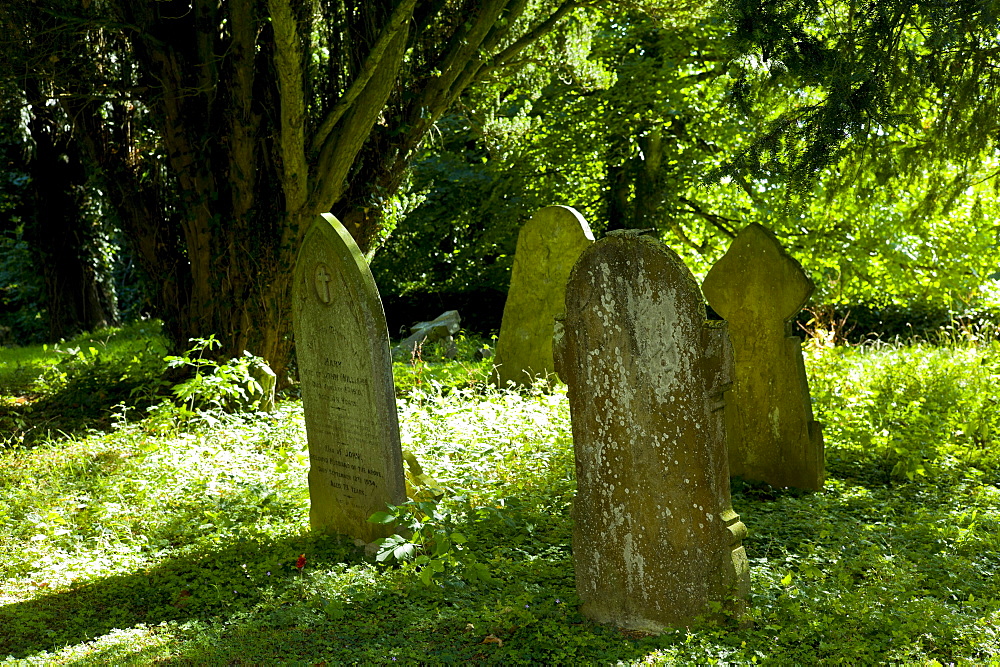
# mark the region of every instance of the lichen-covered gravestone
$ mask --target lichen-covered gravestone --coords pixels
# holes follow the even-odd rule
[[[673,251],[654,239],[627,233],[613,233],[581,254],[567,285],[564,317],[557,329],[555,343],[557,373],[568,385],[577,472],[577,494],[574,504],[573,554],[582,613],[590,619],[628,629],[654,632],[690,624],[700,616],[741,615],[749,588],[749,569],[742,542],[747,530],[731,506],[723,415],[723,391],[730,385],[731,353],[724,322],[707,322],[701,293],[692,275]]]
[[[791,322],[815,288],[798,262],[788,255],[774,235],[761,225],[753,223],[740,232],[723,258],[712,267],[703,284],[704,293],[713,309],[728,321],[734,349],[735,365],[734,385],[727,395],[727,425],[731,474],[774,486],[818,490],[823,486],[825,471],[821,425],[814,420],[799,338],[792,335]]]
[[[297,357],[310,457],[309,485],[311,502],[310,523],[315,530],[340,533],[369,542],[392,533],[390,528],[366,521],[372,513],[385,509],[386,502],[397,505],[405,501],[405,487],[387,328],[381,301],[367,263],[349,233],[331,214],[318,215],[306,234],[296,261],[293,290],[293,318]]]
[[[532,378],[554,372],[552,338],[554,318],[563,311],[565,288],[571,269],[583,251],[593,243],[594,238],[586,221],[576,210],[563,206],[549,206],[537,212],[519,232],[509,288],[493,363],[497,366],[497,381],[502,387],[511,381],[523,385],[529,384]]]

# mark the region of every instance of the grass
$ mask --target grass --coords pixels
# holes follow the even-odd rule
[[[287,399],[274,414],[188,413],[168,403],[151,403],[138,420],[112,410],[105,430],[81,429],[7,441],[0,454],[0,662],[15,664],[436,664],[481,662],[489,664],[743,664],[1000,663],[1000,434],[994,389],[1000,370],[1000,344],[966,336],[941,345],[905,344],[808,350],[807,361],[818,420],[825,422],[828,482],[820,493],[801,493],[733,480],[733,503],[749,530],[753,624],[749,627],[697,626],[648,637],[592,624],[577,614],[570,545],[573,457],[564,387],[543,382],[523,392],[501,391],[484,383],[489,364],[470,360],[478,341],[463,341],[457,361],[446,361],[430,348],[411,364],[395,364],[402,440],[448,495],[423,506],[436,541],[461,536],[430,578],[414,563],[383,565],[346,540],[308,531],[307,462],[301,404]],[[52,392],[49,371],[35,366],[40,382],[18,384],[17,393],[36,405]],[[64,389],[100,363],[63,364]],[[488,580],[474,577],[473,563],[488,570]],[[121,354],[108,367],[129,366]],[[13,365],[29,368],[30,354]]]
[[[28,444],[91,428],[107,429],[122,405],[141,410],[149,406],[161,388],[160,378],[165,367],[164,356],[167,350],[157,321],[142,321],[124,327],[107,329],[91,334],[82,334],[60,344],[7,348],[0,349],[0,445]]]

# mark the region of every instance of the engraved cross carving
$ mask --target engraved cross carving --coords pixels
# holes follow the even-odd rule
[[[332,298],[329,285],[332,279],[324,264],[318,264],[315,275],[315,283],[318,296],[323,303],[330,303]]]

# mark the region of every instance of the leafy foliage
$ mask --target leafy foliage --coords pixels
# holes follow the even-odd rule
[[[463,586],[467,583],[488,582],[491,578],[487,568],[465,549],[467,538],[455,528],[455,519],[450,512],[442,510],[436,500],[413,500],[402,506],[388,506],[388,512],[376,512],[369,520],[375,523],[390,524],[398,528],[398,533],[380,540],[375,561],[382,563],[410,563],[419,570],[418,580],[425,586],[429,587],[437,583],[444,583],[454,586]]]
[[[222,345],[213,335],[205,339],[191,339],[193,346],[182,356],[168,356],[163,359],[169,368],[194,369],[194,377],[174,385],[171,389],[187,415],[210,418],[209,410],[233,410],[243,406],[248,406],[263,396],[263,388],[251,372],[253,367],[264,363],[262,359],[245,351],[242,356],[221,364],[206,356],[206,352]]]
[[[817,415],[826,425],[829,479],[823,492],[808,494],[734,481],[733,503],[751,532],[744,543],[751,563],[753,625],[745,628],[691,627],[647,637],[591,624],[578,615],[570,550],[574,463],[564,388],[543,383],[518,393],[449,381],[444,360],[424,367],[424,381],[409,388],[399,403],[402,440],[448,492],[438,499],[413,501],[376,517],[409,525],[412,535],[384,544],[404,559],[368,557],[350,541],[309,533],[304,426],[299,402],[285,402],[275,414],[231,415],[215,410],[216,421],[190,420],[178,406],[162,402],[142,420],[118,420],[113,432],[0,450],[0,654],[17,664],[229,661],[391,662],[610,663],[987,663],[1000,659],[1000,610],[994,578],[999,574],[1000,435],[992,389],[1000,372],[1000,347],[992,332],[969,330],[930,343],[808,349],[807,362]]]
[[[802,114],[820,114],[824,98],[837,105],[847,99],[829,80],[866,68],[863,54],[851,55],[851,28],[837,3],[810,24],[813,9],[787,4],[787,21],[800,21],[807,31],[841,41],[839,58],[856,58],[847,69],[798,60],[794,72],[777,61],[775,51],[765,63],[745,38],[726,39],[738,18],[696,14],[667,24],[638,13],[584,13],[569,22],[552,54],[571,53],[569,58],[544,57],[509,79],[482,82],[468,90],[461,105],[438,125],[440,139],[428,143],[405,192],[394,201],[402,216],[372,265],[380,286],[393,293],[458,290],[485,286],[506,290],[518,228],[536,209],[564,203],[580,210],[597,234],[617,226],[655,228],[699,276],[704,274],[745,224],[756,221],[773,230],[817,283],[813,304],[881,308],[909,305],[959,314],[999,302],[997,162],[989,152],[962,156],[948,151],[958,138],[929,140],[945,113],[935,95],[951,106],[945,77],[936,89],[910,70],[898,72],[907,85],[889,101],[872,98],[872,104],[910,104],[912,113],[882,124],[843,120],[841,110],[823,117],[833,125],[822,131],[843,147],[803,148],[819,133]],[[855,28],[873,41],[874,18],[859,16]],[[968,128],[967,142],[982,142],[987,128]],[[880,3],[868,3],[863,11],[877,15]],[[815,162],[796,173],[799,159]],[[990,48],[975,56],[990,59]]]
[[[410,358],[403,363],[394,364],[393,371],[397,395],[406,395],[413,391],[422,392],[449,391],[454,388],[470,387],[481,388],[485,386],[493,364],[487,359],[476,359],[477,351],[491,347],[477,336],[473,336],[460,333],[454,338],[454,355],[450,353],[451,344],[444,342],[425,343],[418,346]]]
[[[906,166],[892,148],[892,139],[906,138],[901,155],[920,153],[958,162],[978,159],[991,147],[997,122],[995,37],[1000,15],[994,2],[937,2],[817,3],[810,0],[730,0],[724,3],[738,50],[749,53],[733,91],[740,102],[754,105],[773,83],[791,86],[798,98],[791,104],[774,110],[770,130],[760,136],[736,163],[761,167],[775,174],[788,174],[795,183],[806,183],[850,152],[879,159],[878,150],[889,148],[882,165]]]
[[[45,325],[41,306],[43,298],[44,285],[31,260],[30,251],[21,231],[16,230],[6,231],[0,237],[0,299],[0,344],[9,344],[16,341],[22,345],[39,342],[44,339]]]
[[[818,419],[826,423],[826,437],[838,445],[839,465],[863,468],[866,477],[885,483],[928,475],[937,468],[938,476],[960,464],[991,465],[998,453],[993,446],[1000,438],[1000,415],[994,388],[1000,377],[1000,342],[996,338],[996,326],[960,330],[941,348],[921,342],[902,348],[877,343],[856,348],[836,348],[815,358],[813,369],[823,369],[829,379],[812,390],[818,404]]]
[[[28,445],[70,433],[83,433],[89,428],[106,428],[129,412],[141,411],[155,402],[163,386],[164,356],[167,348],[157,321],[145,321],[119,328],[110,328],[94,333],[82,334],[60,344],[4,349],[0,361],[0,446]]]

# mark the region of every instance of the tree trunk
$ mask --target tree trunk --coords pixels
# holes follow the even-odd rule
[[[62,120],[54,117],[55,106],[32,105],[30,125],[34,148],[29,164],[33,205],[25,232],[46,287],[45,296],[49,339],[54,342],[77,333],[118,324],[117,306],[109,274],[110,268],[99,253],[103,241],[99,221],[85,209],[88,176],[76,146],[67,133],[60,132]]]
[[[521,51],[562,19],[577,3],[564,1],[514,40],[508,34],[528,5],[527,0],[349,0],[321,5],[330,14],[314,22],[316,6],[311,0],[111,0],[100,7],[112,13],[100,39],[117,48],[113,58],[94,50],[95,40],[80,32],[73,46],[86,64],[96,62],[94,78],[119,76],[119,99],[109,104],[82,75],[74,94],[61,97],[84,145],[103,173],[107,192],[131,246],[156,289],[155,307],[178,348],[185,348],[189,338],[215,335],[223,344],[218,357],[238,356],[245,350],[266,358],[285,385],[292,352],[290,287],[293,265],[301,239],[314,215],[331,210],[340,216],[365,251],[374,247],[383,223],[382,207],[400,186],[413,152],[447,107],[478,77],[518,58]],[[72,51],[63,43],[59,56]]]

